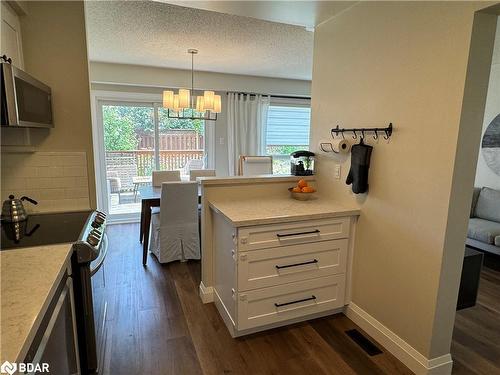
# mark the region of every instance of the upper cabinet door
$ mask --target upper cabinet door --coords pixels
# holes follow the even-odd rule
[[[14,66],[24,69],[24,65],[22,47],[21,28],[19,16],[15,12],[9,5],[2,1],[1,4],[1,48],[0,55],[5,55],[11,58]]]

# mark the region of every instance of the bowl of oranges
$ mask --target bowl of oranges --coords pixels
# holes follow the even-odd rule
[[[304,201],[311,199],[316,191],[315,189],[308,185],[307,181],[306,180],[302,179],[298,181],[297,186],[289,188],[288,190],[289,190],[293,199]]]

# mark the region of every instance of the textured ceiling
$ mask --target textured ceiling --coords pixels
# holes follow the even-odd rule
[[[255,1],[239,0],[235,1],[229,0],[154,0],[172,4],[236,15],[251,17],[270,21],[302,26],[313,29],[316,26],[342,11],[354,5],[355,1],[319,1],[309,0],[305,1],[297,0],[275,0]]]
[[[156,2],[110,1],[88,1],[86,5],[89,58],[94,61],[143,65],[185,69],[190,69],[190,57],[186,52],[188,48],[197,48],[200,52],[195,58],[195,69],[199,70],[238,74],[311,80],[312,70],[313,33],[307,31],[302,27],[197,9],[183,7]]]

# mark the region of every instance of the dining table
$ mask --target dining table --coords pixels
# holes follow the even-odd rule
[[[162,190],[161,186],[144,185],[137,188],[141,199],[140,233],[140,242],[143,246],[143,265],[146,265],[147,261],[147,254],[149,243],[152,209],[154,207],[160,207],[161,190]],[[198,188],[198,202],[201,203],[201,183]]]

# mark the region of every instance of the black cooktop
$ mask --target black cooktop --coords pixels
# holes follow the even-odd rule
[[[1,222],[1,234],[0,251],[19,248],[61,243],[68,243],[75,242],[81,239],[81,234],[86,225],[88,219],[93,211],[89,210],[86,211],[39,214],[29,215],[27,220],[19,223],[15,223]]]

